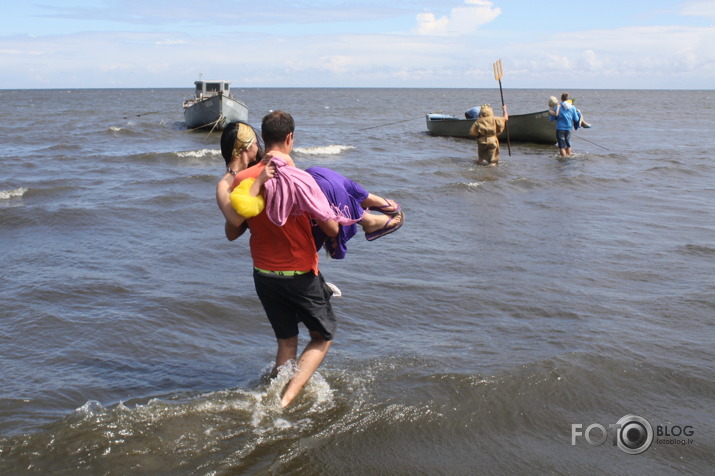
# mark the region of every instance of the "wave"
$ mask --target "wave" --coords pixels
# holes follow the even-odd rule
[[[713,392],[708,373],[676,372],[670,376],[668,363],[642,362],[634,368],[632,362],[636,355],[627,350],[613,353],[602,347],[592,347],[590,351],[544,356],[542,360],[514,362],[505,369],[484,372],[445,372],[442,363],[418,356],[356,361],[341,369],[325,368],[315,374],[293,405],[283,410],[279,404],[280,394],[295,368],[284,368],[275,380],[268,381],[269,366],[263,370],[259,380],[243,387],[204,392],[147,396],[108,406],[91,400],[69,415],[34,432],[0,439],[0,474],[19,467],[37,467],[48,473],[69,473],[81,467],[88,475],[109,467],[120,473],[138,469],[140,474],[255,474],[270,466],[274,473],[304,474],[320,459],[326,474],[339,473],[360,448],[372,457],[352,462],[355,474],[375,473],[375,468],[389,468],[396,474],[409,474],[418,464],[427,473],[469,474],[474,467],[483,467],[493,474],[506,467],[508,473],[524,473],[535,466],[545,471],[553,466],[551,450],[563,446],[570,450],[568,433],[573,423],[608,422],[610,417],[632,411],[663,422],[670,392],[678,392],[705,402]],[[650,393],[647,403],[632,399],[644,382],[666,382],[672,390]],[[559,473],[578,472],[579,461],[565,460]],[[705,450],[694,456],[697,465],[704,467],[708,455]],[[593,451],[584,444],[571,451]],[[527,443],[535,448],[535,453],[522,450]]]
[[[29,463],[48,472],[63,472],[81,466],[94,470],[104,466],[127,469],[138,462],[144,474],[156,474],[160,468],[154,467],[153,454],[170,456],[165,463],[173,474],[186,474],[186,460],[193,467],[212,467],[227,468],[251,465],[262,451],[280,441],[288,441],[311,432],[317,425],[324,426],[323,415],[335,406],[332,389],[319,373],[314,374],[304,390],[304,396],[291,411],[282,409],[279,403],[282,390],[294,373],[294,368],[282,368],[277,378],[266,383],[267,377],[262,378],[263,382],[248,389],[238,388],[215,391],[201,394],[167,395],[107,406],[91,399],[71,414],[36,433],[0,439],[0,454],[4,455],[0,465],[0,473]],[[225,440],[231,441],[232,451],[225,452]],[[212,471],[197,471],[202,474]],[[172,454],[181,455],[173,459]]]
[[[199,149],[201,150],[191,151],[176,152],[176,155],[181,158],[199,158],[219,156],[221,155],[221,151],[218,149]]]
[[[294,151],[299,154],[315,156],[316,155],[339,155],[346,151],[351,150],[357,147],[346,145],[329,145],[327,146],[321,146],[302,148],[295,148]]]
[[[131,128],[135,125],[131,123],[127,123],[126,126],[109,126],[106,131],[107,132],[115,134],[138,135],[139,135],[139,131]]]
[[[680,250],[685,253],[697,256],[702,256],[706,257],[715,254],[715,248],[705,245],[692,244],[688,244],[683,246]]]
[[[205,149],[182,151],[162,151],[142,152],[134,154],[129,154],[117,157],[118,160],[125,161],[129,160],[142,162],[153,163],[157,161],[167,161],[176,162],[178,160],[182,162],[203,162],[203,159],[208,159],[212,161],[217,158],[221,158],[221,153],[219,149]],[[220,160],[223,164],[223,159]]]
[[[0,191],[0,200],[8,200],[13,198],[22,197],[26,193],[28,189],[24,187],[21,187],[16,189]]]
[[[44,147],[38,150],[40,153],[61,151],[59,152],[68,151],[79,151],[83,148],[78,144],[71,144],[63,142],[63,143],[54,144],[49,146]]]

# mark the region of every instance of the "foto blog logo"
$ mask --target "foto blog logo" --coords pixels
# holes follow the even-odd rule
[[[694,429],[692,425],[658,425],[654,428],[645,418],[635,415],[626,415],[613,424],[608,424],[608,429],[603,425],[596,423],[590,424],[584,429],[583,424],[571,424],[571,444],[576,446],[577,438],[583,438],[590,446],[602,446],[611,436],[612,444],[628,454],[635,455],[645,452],[654,442],[665,445],[689,445],[693,443],[693,439],[688,437],[694,436]]]
[[[604,444],[609,438],[610,433],[613,446],[617,446],[623,451],[628,454],[635,455],[645,452],[652,444],[654,434],[653,429],[649,422],[644,418],[636,415],[627,415],[619,419],[616,424],[609,424],[607,429],[603,425],[596,423],[591,424],[584,429],[582,424],[572,424],[571,437],[572,445],[576,445],[577,438],[583,437],[587,443],[593,446],[599,446]]]

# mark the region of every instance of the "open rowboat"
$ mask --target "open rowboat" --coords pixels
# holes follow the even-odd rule
[[[543,144],[552,144],[556,143],[555,132],[555,122],[550,122],[548,110],[537,112],[517,115],[509,114],[508,124],[510,141],[519,142],[527,142]],[[439,136],[470,138],[469,131],[475,120],[457,117],[444,114],[426,114],[427,128],[432,135]],[[506,130],[498,136],[501,141],[506,141]]]

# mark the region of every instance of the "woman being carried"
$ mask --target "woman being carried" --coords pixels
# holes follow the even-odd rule
[[[358,184],[332,170],[321,167],[312,167],[302,172],[311,177],[310,181],[297,171],[289,171],[292,177],[298,177],[302,187],[308,194],[311,187],[319,188],[334,211],[338,211],[338,215],[346,219],[339,226],[338,237],[330,239],[318,225],[313,226],[313,233],[317,250],[324,247],[334,259],[343,259],[347,251],[346,242],[357,233],[357,222],[361,225],[367,240],[372,241],[395,231],[401,227],[404,222],[404,215],[399,204],[370,193]],[[266,203],[262,195],[255,190],[251,192],[251,183],[235,183],[233,179],[235,172],[245,169],[250,165],[266,167],[267,163],[271,163],[271,176],[275,175],[277,168],[294,165],[290,157],[276,160],[268,157],[261,161],[262,152],[258,146],[255,133],[249,125],[242,123],[232,123],[225,128],[221,142],[222,153],[227,164],[227,174],[222,178],[217,187],[217,201],[228,222],[237,219],[247,218],[261,212]],[[271,184],[271,193],[280,192],[282,199],[288,199],[284,190]],[[272,208],[277,202],[273,196],[267,201]],[[275,216],[281,215],[273,208],[270,215]],[[379,212],[375,214],[366,211],[367,209]]]
[[[558,117],[561,105],[555,96],[551,96],[548,101],[549,109],[549,113],[551,116]],[[577,129],[580,127],[587,128],[592,128],[591,124],[587,123],[584,118],[581,110],[577,109],[580,116],[580,119],[577,124],[574,124],[574,128]],[[574,107],[575,98],[569,98],[569,93],[563,93],[561,97],[562,103],[567,103],[565,107]]]

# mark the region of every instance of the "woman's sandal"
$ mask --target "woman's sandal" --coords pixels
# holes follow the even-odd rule
[[[395,216],[399,214],[401,210],[401,206],[396,202],[388,199],[384,199],[387,205],[381,206],[375,206],[369,207],[369,210],[374,211],[380,212],[386,215]],[[390,208],[392,210],[386,210]]]
[[[384,227],[378,230],[369,233],[365,233],[365,236],[368,241],[373,241],[381,237],[391,233],[398,230],[404,223],[405,218],[403,213],[400,211],[395,215],[391,216],[387,221]],[[400,222],[395,225],[390,226],[391,222],[398,216],[400,217]]]

